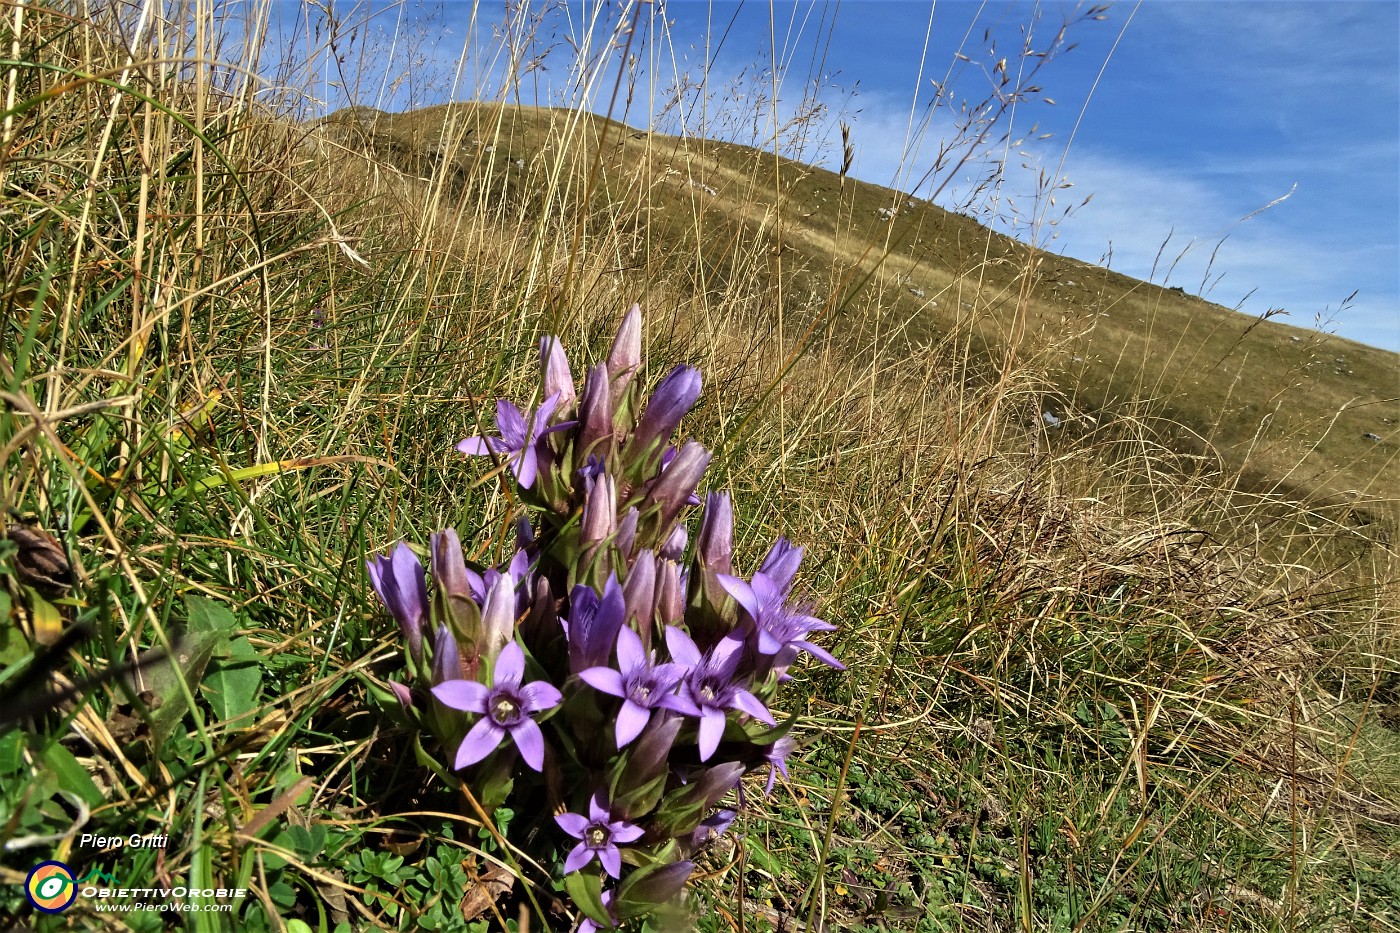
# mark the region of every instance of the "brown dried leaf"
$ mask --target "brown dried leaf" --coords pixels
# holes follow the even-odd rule
[[[18,546],[18,552],[14,559],[14,569],[21,582],[49,597],[59,596],[71,587],[74,580],[71,567],[61,544],[52,535],[40,528],[17,523],[8,526],[7,537]]]
[[[515,875],[509,869],[491,864],[484,872],[477,876],[469,888],[460,905],[464,920],[469,922],[480,917],[512,890],[515,882]]]

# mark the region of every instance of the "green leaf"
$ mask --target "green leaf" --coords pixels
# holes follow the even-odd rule
[[[215,666],[205,679],[203,686],[204,695],[218,718],[222,721],[228,722],[244,717],[256,707],[262,678],[262,669],[257,663],[220,663]],[[240,638],[234,644],[241,642],[247,645],[247,638]]]
[[[327,836],[327,828],[320,824],[314,824],[310,827],[292,826],[286,831],[292,847],[303,861],[313,861],[323,850]]]
[[[90,806],[97,806],[106,802],[106,798],[93,782],[88,774],[69,751],[60,744],[52,743],[43,752],[42,759],[57,777],[60,788],[77,796]]]
[[[238,627],[236,618],[224,605],[204,597],[193,595],[186,597],[189,620],[189,630],[193,632],[233,632]]]
[[[160,704],[151,717],[151,735],[154,746],[159,748],[165,745],[174,729],[188,710],[185,693],[181,688],[180,677],[184,678],[192,693],[201,681],[210,659],[216,653],[226,653],[229,636],[228,631],[217,626],[236,624],[227,609],[207,599],[192,596],[187,599],[190,625],[168,658],[146,666],[123,677],[135,693],[150,691],[160,698]]]
[[[16,730],[0,736],[0,776],[12,776],[18,773],[23,765],[23,732]]]
[[[565,889],[578,908],[590,919],[606,928],[612,928],[612,921],[601,899],[601,880],[595,873],[582,871],[576,871],[565,876],[564,881]]]

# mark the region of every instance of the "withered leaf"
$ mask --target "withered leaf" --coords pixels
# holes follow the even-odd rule
[[[59,596],[71,588],[74,581],[72,570],[62,545],[50,534],[42,529],[23,524],[16,523],[8,526],[7,538],[18,546],[18,552],[14,559],[14,570],[21,582],[49,597]]]
[[[475,876],[475,880],[471,882],[460,906],[464,920],[469,922],[480,917],[512,890],[515,882],[515,876],[509,869],[495,865],[489,865],[485,871]]]

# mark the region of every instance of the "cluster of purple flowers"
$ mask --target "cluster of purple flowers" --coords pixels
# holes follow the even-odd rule
[[[810,638],[833,628],[790,596],[803,551],[780,537],[750,580],[737,576],[732,563],[733,508],[727,493],[707,493],[693,545],[684,517],[701,502],[696,493],[712,453],[693,440],[673,444],[673,435],[701,392],[701,373],[688,365],[674,368],[643,407],[636,378],[641,366],[641,309],[635,305],[626,316],[606,361],[589,369],[579,393],[558,339],[546,336],[540,346],[542,401],[530,412],[502,399],[496,406],[497,436],[469,436],[456,449],[509,471],[528,513],[518,522],[515,555],[501,567],[472,568],[452,528],[431,536],[428,568],[405,542],[368,564],[372,585],[403,630],[411,685],[390,684],[402,712],[440,740],[459,776],[488,809],[510,803],[517,814],[537,814],[510,827],[545,864],[560,864],[565,887],[582,914],[579,930],[612,929],[678,896],[693,868],[693,854],[729,828],[736,811],[720,806],[749,770],[768,768],[767,793],[786,768],[791,720],[779,725],[767,705],[802,652],[838,669],[843,665]]]

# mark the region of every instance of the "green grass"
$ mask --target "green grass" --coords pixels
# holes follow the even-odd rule
[[[13,99],[3,152],[0,479],[7,533],[25,521],[54,534],[76,578],[61,594],[36,584],[16,539],[0,542],[0,692],[38,705],[0,737],[0,922],[27,927],[521,929],[521,890],[493,899],[513,868],[542,902],[529,929],[566,928],[552,889],[414,758],[413,741],[368,696],[399,664],[395,635],[362,571],[372,550],[453,525],[483,560],[506,545],[510,502],[450,447],[479,429],[497,395],[528,395],[538,334],[561,333],[576,366],[598,358],[627,304],[643,301],[649,379],[684,361],[703,367],[707,390],[686,428],[718,452],[709,483],[735,492],[740,568],[749,572],[777,533],[809,545],[799,586],[839,628],[828,643],[851,671],[800,670],[793,708],[804,747],[770,798],[751,780],[739,829],[707,853],[691,904],[702,930],[1385,930],[1400,924],[1400,661],[1392,513],[1399,486],[1394,450],[1393,355],[1234,313],[1115,273],[1028,251],[960,214],[921,204],[886,224],[875,215],[895,194],[734,144],[678,139],[553,110],[467,105],[312,126],[252,107],[253,83],[128,64],[99,25],[27,8],[6,87]],[[57,917],[36,917],[19,887],[32,864],[51,858],[137,886],[247,887],[231,914],[98,915],[87,900]],[[79,847],[77,835],[169,834],[166,851]],[[90,633],[44,668],[42,647],[76,622]],[[153,648],[173,655],[115,679],[83,684]],[[1047,407],[1073,417],[1059,433],[1038,426]],[[149,60],[189,60],[174,44]]]

